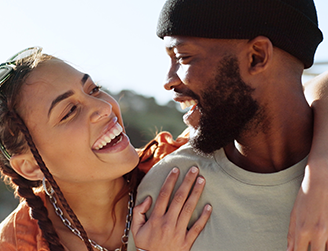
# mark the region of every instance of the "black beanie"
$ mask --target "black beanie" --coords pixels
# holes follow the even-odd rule
[[[322,33],[318,27],[317,15],[313,0],[167,0],[161,12],[158,23],[157,30],[157,34],[161,39],[165,36],[172,36],[176,35],[197,37],[227,39],[252,39],[260,35],[268,37],[275,46],[291,54],[303,62],[306,68],[309,68],[313,63],[314,54],[318,45],[323,39]]]

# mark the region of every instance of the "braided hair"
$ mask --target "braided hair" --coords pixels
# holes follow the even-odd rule
[[[22,119],[16,111],[19,102],[20,92],[22,86],[29,75],[38,65],[42,65],[42,63],[55,58],[52,56],[40,53],[40,52],[18,61],[17,60],[14,72],[0,89],[0,139],[6,150],[11,156],[15,154],[23,153],[29,150],[31,151],[41,171],[54,190],[56,195],[76,227],[80,232],[86,246],[89,251],[93,250],[85,230],[69,205],[52,175],[46,166],[34,143],[27,127]],[[64,249],[52,223],[48,216],[48,212],[41,198],[35,192],[37,188],[42,186],[42,181],[31,181],[24,178],[13,170],[8,159],[6,159],[4,155],[0,154],[0,171],[3,177],[15,190],[15,195],[26,201],[31,210],[32,217],[37,220],[44,238],[48,243],[51,251],[55,250],[59,251]],[[142,178],[145,174],[136,167],[131,171],[123,176],[129,182],[129,186],[124,186],[114,199],[114,206],[112,210],[112,218],[115,226],[116,220],[115,211],[115,207],[122,198],[130,192],[135,191]],[[126,245],[122,245],[122,250],[126,250]]]
[[[53,177],[46,166],[33,142],[32,138],[24,122],[17,113],[16,110],[19,100],[20,90],[26,79],[33,69],[44,62],[54,57],[38,53],[27,58],[21,60],[17,62],[14,72],[1,88],[0,93],[0,138],[7,151],[11,155],[22,153],[30,149],[41,170],[48,181],[53,188],[59,200],[79,231],[89,251],[93,250],[86,233],[74,212],[70,207]],[[36,188],[41,186],[41,181],[31,181],[26,179],[18,174],[12,169],[9,161],[0,153],[0,171],[5,180],[10,183],[15,190],[15,194],[21,198],[21,200],[25,200],[30,208],[32,217],[36,219],[45,239],[48,243],[51,251],[56,251],[65,250],[62,245],[51,221],[48,216],[48,212],[41,198],[34,192]]]

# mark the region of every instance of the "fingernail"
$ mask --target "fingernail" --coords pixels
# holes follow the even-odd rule
[[[200,184],[204,183],[204,178],[202,177],[198,177],[197,180],[198,183]]]
[[[196,173],[198,170],[198,168],[196,167],[192,167],[191,170],[192,173]]]
[[[173,173],[177,173],[178,172],[178,168],[174,167],[172,170]]]
[[[211,211],[212,210],[212,206],[210,205],[206,205],[205,208],[206,211]]]

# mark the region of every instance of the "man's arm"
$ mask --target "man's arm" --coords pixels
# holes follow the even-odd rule
[[[314,115],[314,128],[312,145],[308,160],[308,164],[305,170],[305,175],[292,211],[288,237],[288,251],[293,250],[306,250],[311,243],[311,250],[326,250],[325,248],[328,243],[328,165],[328,71],[308,82],[304,85],[306,98],[313,109]]]

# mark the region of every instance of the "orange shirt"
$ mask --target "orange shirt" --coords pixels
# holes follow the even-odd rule
[[[33,219],[29,212],[29,207],[25,201],[20,203],[16,209],[0,224],[0,251],[10,251],[14,250],[21,251],[50,251],[48,244],[42,237],[42,232],[38,225],[37,220]],[[38,193],[44,202],[45,200],[45,193]]]
[[[10,251],[14,250],[21,251],[50,251],[48,244],[42,236],[42,232],[38,225],[37,221],[32,218],[29,213],[29,207],[25,201],[20,203],[16,209],[0,224],[0,251]],[[155,144],[145,151],[138,168],[147,173],[151,167],[168,154],[174,151],[184,144],[188,142],[188,130],[185,130],[175,141],[169,132],[160,132],[155,138]],[[37,193],[45,203],[45,193]],[[143,148],[137,151],[142,152]]]

